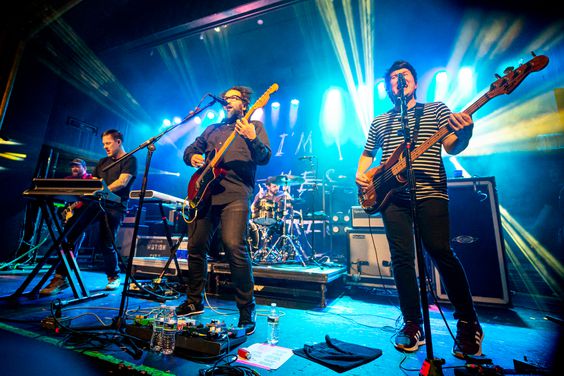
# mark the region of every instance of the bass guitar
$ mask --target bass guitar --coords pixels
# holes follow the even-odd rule
[[[392,195],[399,190],[403,189],[407,183],[407,178],[403,174],[406,168],[404,153],[406,148],[405,143],[397,147],[389,158],[383,163],[365,172],[370,181],[369,185],[366,189],[359,188],[358,197],[361,207],[369,214],[377,213],[385,207]],[[515,69],[511,67],[505,69],[503,77],[496,75],[497,80],[491,84],[488,91],[463,111],[470,116],[493,98],[503,94],[510,94],[530,73],[542,70],[546,67],[549,61],[548,57],[541,55],[537,56],[533,54],[533,59]],[[436,143],[454,132],[448,127],[443,127],[410,152],[412,162]]]
[[[188,223],[192,222],[197,216],[198,211],[203,207],[210,193],[211,186],[217,183],[225,174],[225,170],[219,166],[223,156],[239,133],[234,130],[228,137],[219,150],[212,151],[206,158],[207,162],[194,173],[191,178],[188,185],[188,192],[187,201],[189,206]],[[245,114],[244,117],[247,121],[255,110],[264,106],[268,103],[271,94],[277,91],[279,86],[275,83],[261,96]]]

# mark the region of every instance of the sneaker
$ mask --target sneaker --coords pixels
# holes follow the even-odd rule
[[[255,332],[256,324],[256,315],[255,304],[253,303],[245,307],[240,309],[240,315],[239,319],[238,326],[245,329],[246,335],[250,335]]]
[[[59,293],[63,290],[69,287],[69,284],[67,280],[64,276],[57,274],[55,274],[55,275],[47,286],[39,291],[40,296],[41,295],[55,295]]]
[[[395,347],[399,350],[405,352],[412,352],[417,351],[420,346],[425,344],[425,336],[423,331],[420,325],[410,321],[406,321],[402,329],[396,334],[395,341]]]
[[[481,326],[478,321],[471,322],[459,320],[457,324],[457,329],[456,340],[452,352],[454,356],[460,359],[464,359],[468,356],[482,356],[482,343],[484,336]]]
[[[188,316],[200,314],[204,312],[204,307],[202,304],[188,303],[186,300],[185,302],[179,305],[175,310],[177,315],[182,316]]]
[[[120,277],[108,277],[108,282],[106,286],[106,290],[114,290],[120,287],[121,282],[119,278]]]

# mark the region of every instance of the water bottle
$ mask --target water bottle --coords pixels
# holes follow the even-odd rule
[[[170,307],[166,312],[164,322],[163,340],[162,349],[162,354],[167,355],[173,354],[175,348],[175,344],[176,336],[178,325],[178,321],[176,313],[174,307]]]
[[[160,353],[162,350],[163,339],[164,321],[164,317],[166,310],[166,304],[161,304],[160,308],[156,309],[152,312],[151,317],[153,320],[153,330],[150,345],[150,349],[155,352]]]
[[[278,309],[276,303],[271,303],[271,307],[270,312],[267,319],[268,327],[268,333],[267,340],[268,344],[272,345],[276,345],[279,340],[279,314]]]

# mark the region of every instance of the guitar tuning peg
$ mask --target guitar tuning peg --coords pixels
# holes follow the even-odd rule
[[[535,57],[537,56],[534,51],[531,51],[532,56]]]
[[[510,66],[508,67],[504,70],[504,74],[507,74],[513,71],[514,69],[514,67]]]
[[[495,73],[494,75],[497,79],[501,79],[501,76],[499,74]]]

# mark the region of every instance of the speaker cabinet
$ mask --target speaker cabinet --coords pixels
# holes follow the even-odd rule
[[[374,286],[384,284],[394,284],[391,266],[390,250],[383,227],[377,227],[370,229],[347,229],[348,234],[349,260],[348,280],[352,284],[356,284]]]
[[[485,178],[457,179],[448,181],[449,204],[451,235],[451,246],[463,265],[467,276],[474,302],[478,303],[499,304],[509,304],[509,298],[505,262],[505,252],[494,176]],[[439,273],[435,267],[434,271],[436,292],[440,300],[448,300],[445,288],[440,281]]]

